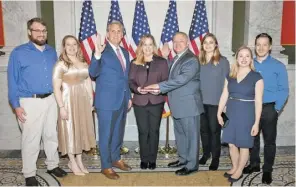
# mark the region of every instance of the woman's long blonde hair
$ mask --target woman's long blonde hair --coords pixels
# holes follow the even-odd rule
[[[154,56],[158,56],[156,43],[154,37],[150,34],[145,34],[147,35],[143,35],[141,38],[136,51],[136,58],[134,62],[133,63],[137,65],[142,65],[146,63],[144,59],[143,46],[146,39],[151,39],[153,44],[153,54]]]
[[[205,65],[205,64],[209,63],[206,59],[206,52],[203,47],[204,43],[206,38],[210,37],[214,40],[215,44],[214,54],[213,55],[210,61],[212,61],[212,62],[215,66],[220,63],[219,62],[219,61],[221,57],[221,54],[219,50],[218,45],[217,39],[215,35],[211,33],[207,33],[203,38],[201,42],[201,49],[198,57],[201,65]]]
[[[253,56],[252,50],[249,47],[245,46],[241,46],[237,51],[235,57],[235,63],[232,64],[229,76],[232,78],[235,78],[236,80],[239,68],[239,65],[237,60],[238,56],[238,55],[240,51],[245,49],[248,50],[251,56],[251,62],[249,66],[251,70],[255,71]]]
[[[75,36],[70,35],[66,35],[63,39],[62,42],[61,53],[59,57],[59,60],[64,62],[65,64],[68,68],[73,64],[67,54],[65,49],[66,41],[67,39],[71,38],[75,40],[77,44],[78,50],[77,49],[77,53],[76,55],[79,61],[85,63],[86,63],[86,61],[83,56],[79,41],[78,40]]]

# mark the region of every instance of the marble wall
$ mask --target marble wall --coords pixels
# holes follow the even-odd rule
[[[254,38],[260,33],[266,32],[272,36],[273,40],[272,54],[277,57],[280,61],[287,65],[288,64],[288,60],[286,55],[280,54],[280,50],[281,51],[285,49],[281,46],[281,37],[282,9],[283,5],[282,1],[247,1],[246,4],[245,34],[244,39],[244,43],[254,49]]]
[[[6,72],[9,53],[16,46],[27,41],[26,21],[31,18],[40,15],[37,1],[3,1],[6,44],[8,45],[3,49],[8,55],[0,57],[0,149],[20,149],[20,141],[21,134],[15,117],[8,103],[7,94],[7,72]],[[245,43],[252,47],[254,38],[259,32],[270,32],[274,39],[274,48],[273,56],[284,61],[288,58],[278,53],[282,49],[279,43],[280,33],[281,1],[263,2],[259,1],[249,1],[246,10],[247,15],[246,18]],[[233,5],[233,1],[207,1],[207,7],[210,30],[216,34],[219,41],[219,46],[223,54],[232,62],[233,60],[231,48],[232,34],[232,28],[236,26],[232,24]],[[55,31],[56,47],[58,52],[62,37],[67,34],[78,35],[81,6],[81,1],[54,1],[54,13]],[[295,75],[295,65],[287,65],[290,89],[290,96],[286,106],[279,119],[277,145],[295,145]],[[152,1],[145,2],[148,18],[157,21],[150,21],[151,31],[155,33],[155,37],[158,43],[160,37],[160,33],[167,8],[168,2],[153,3]],[[191,10],[194,5],[194,1],[178,1],[178,7],[180,30],[184,31],[188,31],[191,18],[193,14]],[[102,11],[95,14],[98,32],[105,32],[107,17],[111,3],[107,1],[94,1],[95,10],[99,9]],[[127,31],[130,35],[134,8],[134,3],[121,1],[120,4]],[[133,111],[128,112],[125,141],[137,141],[138,135]],[[160,140],[165,140],[166,128],[166,119],[162,119]],[[173,124],[170,117],[170,139],[174,141]],[[164,12],[154,13],[157,8],[165,10]],[[191,8],[189,12],[187,7]]]

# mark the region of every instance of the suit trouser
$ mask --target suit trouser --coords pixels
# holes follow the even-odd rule
[[[210,105],[204,104],[204,107],[205,111],[201,116],[201,126],[200,131],[201,139],[203,150],[203,155],[209,157],[211,153],[212,155],[212,160],[216,160],[219,161],[221,150],[221,127],[218,122],[217,117],[218,106],[214,105]]]
[[[36,163],[40,150],[40,143],[42,139],[46,156],[47,157],[45,162],[49,171],[57,167],[58,167],[59,158],[57,149],[58,145],[57,130],[56,131],[57,123],[57,105],[53,94],[43,99],[37,98],[21,98],[20,103],[21,107],[25,109],[26,115],[26,119],[25,123],[18,122],[22,131],[22,155],[23,167],[22,171],[24,174],[25,178],[37,175],[36,174]]]
[[[104,169],[108,168],[112,168],[112,163],[121,159],[120,154],[120,148],[122,147],[124,135],[125,126],[127,110],[127,103],[125,99],[121,106],[118,110],[105,110],[97,109],[97,115],[99,123],[98,127],[99,135],[99,149],[101,160],[101,168]]]
[[[133,105],[137,124],[138,128],[138,132],[140,149],[140,153],[141,161],[148,163],[146,162],[154,163],[156,162],[159,142],[159,132],[164,103],[160,103],[162,104],[151,105],[141,106]]]
[[[186,167],[190,170],[198,169],[199,168],[199,164],[198,160],[199,156],[199,152],[200,120],[200,116],[198,116],[200,115],[182,118],[174,118],[174,129],[175,135],[178,154],[179,158],[179,162],[184,163],[186,163]]]
[[[272,168],[274,163],[276,151],[276,146],[277,126],[278,114],[274,107],[274,104],[266,104],[268,105],[263,105],[263,108],[260,121],[259,128],[259,132],[257,136],[255,137],[254,141],[254,145],[251,151],[250,159],[250,163],[252,166],[256,166],[260,165],[260,155],[259,157],[260,149],[260,134],[262,129],[262,131],[264,142],[264,163],[263,168],[262,168],[264,172],[272,172]]]

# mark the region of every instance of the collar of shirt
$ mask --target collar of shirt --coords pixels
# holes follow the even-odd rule
[[[121,48],[120,46],[117,47],[114,45],[108,40],[107,40],[110,45],[117,55],[117,48],[119,48],[121,52]]]
[[[179,60],[179,59],[188,49],[187,47],[184,51],[178,54],[176,54],[178,57],[176,61],[175,62],[178,60]]]
[[[260,64],[266,63],[266,62],[270,61],[271,57],[269,54],[261,63],[257,60],[257,57],[254,58],[254,62]]]
[[[119,48],[119,50],[123,59],[124,63],[126,63],[126,60],[122,50],[120,46],[117,47],[114,45],[108,40],[107,40],[110,45],[114,51],[117,56],[117,48]]]
[[[40,50],[36,48],[36,47],[32,41],[30,41],[29,40],[28,45],[31,49],[40,51]],[[45,44],[44,46],[44,50],[43,51],[49,50],[48,49],[50,48],[49,45]],[[42,52],[42,51],[41,51],[41,52]]]

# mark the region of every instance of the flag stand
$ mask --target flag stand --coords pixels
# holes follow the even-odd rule
[[[164,147],[160,147],[158,151],[159,153],[164,154],[165,154],[165,156],[167,159],[170,154],[174,154],[178,152],[177,151],[176,148],[169,145],[169,116],[167,116],[166,119],[166,140],[165,145]]]

